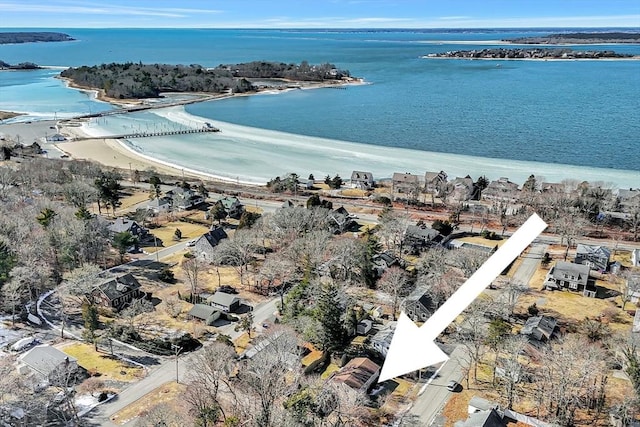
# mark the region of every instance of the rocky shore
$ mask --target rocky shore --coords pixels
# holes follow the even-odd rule
[[[623,54],[612,51],[577,51],[569,49],[519,48],[491,48],[489,49],[459,50],[440,53],[432,53],[425,56],[425,58],[449,58],[472,59],[552,59],[565,60],[588,59],[625,59],[638,58],[628,54]]]

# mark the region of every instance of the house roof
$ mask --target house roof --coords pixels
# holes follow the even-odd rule
[[[586,282],[588,278],[590,270],[589,266],[580,264],[570,263],[571,262],[558,261],[552,268],[549,274],[555,279],[564,279],[564,274],[568,274],[577,276],[577,280],[582,282]]]
[[[119,233],[129,231],[131,231],[132,227],[138,224],[134,221],[123,217],[119,217],[108,226],[109,230],[114,233]]]
[[[414,225],[408,225],[405,234],[407,236],[416,238],[428,241],[434,240],[439,234],[439,232],[431,228],[425,227],[421,227]]]
[[[596,246],[580,244],[577,244],[576,251],[576,255],[580,254],[591,255],[595,255],[599,257],[603,256],[610,259],[610,250],[603,246]]]
[[[425,181],[428,182],[432,181],[437,178],[438,180],[446,182],[447,178],[447,174],[443,171],[437,172],[433,172],[427,171],[425,174]]]
[[[34,370],[42,374],[47,375],[51,373],[66,361],[73,362],[77,362],[77,359],[47,344],[43,344],[35,347],[19,357],[19,360]]]
[[[234,207],[235,206],[240,204],[240,202],[238,198],[233,196],[226,196],[221,198],[217,201],[222,204],[225,209],[230,209]]]
[[[432,299],[428,294],[428,289],[422,286],[415,289],[411,294],[406,297],[404,301],[404,306],[408,303],[418,303],[427,309],[431,309],[433,305]]]
[[[486,411],[497,408],[499,404],[477,396],[473,396],[470,400],[468,406],[472,407],[481,411]]]
[[[159,198],[155,198],[151,200],[148,201],[146,206],[149,207],[158,207],[168,205],[172,204],[171,203],[167,198],[163,197]]]
[[[383,346],[389,346],[391,342],[396,326],[396,322],[388,322],[384,327],[371,337],[370,343],[378,343]]]
[[[383,252],[375,255],[372,258],[373,262],[377,264],[382,263],[383,263],[388,267],[390,267],[397,264],[399,265],[400,264],[400,260],[396,257],[392,255],[387,252]]]
[[[201,236],[198,240],[198,242],[202,241],[206,241],[211,247],[217,246],[222,239],[227,238],[227,235],[223,228],[219,227],[212,227],[208,232]]]
[[[362,325],[363,326],[366,328],[371,328],[373,324],[373,322],[372,321],[368,319],[365,319],[361,321],[356,325],[358,326]]]
[[[360,389],[374,376],[378,374],[381,367],[369,359],[364,357],[359,357],[353,359],[338,371],[333,377],[334,381],[343,383],[354,389]]]
[[[419,176],[417,175],[412,174],[408,173],[394,173],[392,178],[393,182],[398,183],[416,184],[419,183]]]
[[[464,421],[459,421],[454,424],[455,427],[504,427],[507,425],[499,414],[493,409],[490,410],[477,412],[469,415],[468,419]]]
[[[521,334],[526,335],[533,337],[538,340],[541,340],[544,336],[547,340],[552,336],[557,324],[557,320],[554,318],[546,316],[536,316],[528,318],[525,324],[521,331]]]
[[[237,302],[241,300],[237,296],[218,291],[214,295],[207,299],[207,302],[216,304],[228,307]]]
[[[172,188],[165,193],[167,195],[178,195],[182,196],[187,197],[191,196],[193,194],[193,190],[184,188],[179,186],[177,186]]]
[[[360,180],[364,180],[368,181],[373,180],[373,177],[371,172],[356,171],[353,171],[351,175],[351,180],[353,181]]]
[[[195,304],[188,313],[189,316],[195,317],[199,319],[206,320],[217,311],[214,307],[204,304]]]
[[[121,296],[140,288],[140,284],[131,273],[128,273],[123,275],[106,279],[105,281],[97,286],[111,301]]]

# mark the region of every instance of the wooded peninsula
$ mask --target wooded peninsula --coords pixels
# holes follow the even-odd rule
[[[519,44],[590,44],[613,43],[635,44],[640,42],[640,33],[614,32],[608,32],[602,33],[596,32],[584,33],[581,32],[577,33],[568,33],[550,34],[546,36],[536,37],[526,37],[502,40],[507,42]]]
[[[206,68],[198,64],[184,65],[128,63],[116,63],[70,68],[62,72],[60,76],[67,79],[76,86],[102,90],[106,96],[118,99],[159,97],[161,92],[176,92],[241,93],[253,91],[258,88],[249,79],[283,79],[289,81],[322,82],[329,81],[338,82],[350,79],[349,71],[337,69],[333,64],[311,65],[304,61],[299,64],[290,64],[274,62],[255,61],[247,63],[222,65],[212,68]]]
[[[425,56],[427,58],[449,58],[472,59],[547,59],[568,60],[591,59],[615,59],[634,58],[634,55],[617,53],[613,51],[577,51],[569,49],[519,48],[514,49],[498,48],[489,48],[487,49],[460,50],[438,53],[432,53]]]
[[[0,70],[30,70],[43,68],[32,62],[24,62],[17,64],[13,65],[8,63],[1,60],[0,61]]]
[[[67,34],[55,32],[0,32],[0,44],[13,44],[22,43],[45,42],[53,42],[71,41],[76,40]]]

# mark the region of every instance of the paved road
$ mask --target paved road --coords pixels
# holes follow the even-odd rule
[[[527,254],[522,257],[522,261],[519,267],[513,276],[513,279],[526,285],[529,283],[536,271],[544,254],[547,249],[548,245],[543,243],[533,243]]]

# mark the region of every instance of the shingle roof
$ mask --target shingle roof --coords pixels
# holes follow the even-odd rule
[[[532,336],[538,340],[541,340],[543,336],[548,340],[551,336],[556,326],[557,322],[555,318],[544,316],[537,316],[528,318],[525,324],[520,333],[524,335]]]
[[[206,320],[217,311],[214,307],[204,304],[195,304],[188,313],[188,315],[199,319]]]
[[[77,362],[77,359],[47,344],[38,345],[19,357],[21,361],[36,371],[42,374],[47,375],[59,367],[65,360],[71,362]]]
[[[588,278],[590,270],[589,266],[580,264],[570,263],[571,262],[558,261],[552,268],[551,272],[551,276],[555,279],[564,279],[563,273],[576,275],[580,281],[586,281]]]
[[[239,199],[233,196],[226,196],[221,198],[217,201],[222,204],[225,209],[231,209],[234,205],[239,204],[240,204]]]
[[[430,241],[436,238],[439,234],[439,232],[431,228],[425,227],[421,227],[414,225],[408,225],[406,231],[405,235],[409,236],[422,239],[426,241]]]
[[[372,177],[372,173],[370,172],[357,171],[353,171],[351,177],[351,181],[358,180],[365,180],[369,181],[373,179]]]
[[[415,184],[419,183],[419,176],[408,173],[394,173],[392,179],[395,182],[400,183],[400,182],[404,183],[408,183]]]
[[[208,242],[210,246],[214,247],[217,246],[222,239],[227,238],[227,235],[223,228],[219,227],[214,227],[202,236],[200,238]]]
[[[610,250],[603,246],[595,246],[590,245],[578,244],[576,248],[576,254],[594,254],[600,256],[604,256],[608,258],[610,257]]]
[[[483,411],[477,412],[469,415],[469,418],[465,421],[459,421],[455,423],[455,427],[503,427],[507,425],[496,411],[492,409],[493,410]]]
[[[130,272],[121,276],[110,278],[97,286],[110,300],[113,300],[132,291],[140,288],[140,284]]]
[[[214,295],[206,300],[210,303],[214,303],[220,305],[229,307],[235,302],[241,300],[237,296],[223,292],[217,291]]]
[[[119,233],[132,230],[131,229],[135,223],[135,221],[123,217],[119,217],[113,222],[108,226],[109,230],[114,233]]]
[[[379,366],[368,358],[360,357],[353,359],[337,372],[333,377],[333,381],[341,382],[355,389],[361,389],[371,378],[371,377],[378,374],[380,370],[380,366]]]

